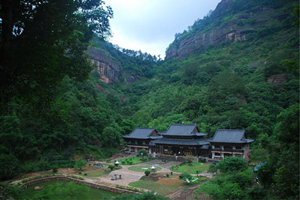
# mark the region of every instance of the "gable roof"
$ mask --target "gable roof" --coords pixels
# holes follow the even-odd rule
[[[155,132],[157,133],[156,129],[150,128],[136,128],[134,131],[127,135],[124,135],[123,138],[127,138],[140,139],[157,139],[163,137],[158,135],[153,135],[153,136],[151,135]]]
[[[213,138],[207,141],[213,142],[226,143],[250,143],[254,141],[253,139],[246,139],[245,134],[245,130],[235,129],[220,129],[216,131]]]
[[[198,128],[196,124],[171,124],[169,128],[163,135],[166,136],[198,136],[202,136],[207,135],[206,133],[202,133],[198,132]]]

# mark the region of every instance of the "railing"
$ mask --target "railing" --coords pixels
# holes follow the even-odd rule
[[[219,148],[215,148],[213,149],[212,150],[212,151],[216,151],[227,152],[239,152],[243,153],[245,151],[241,149],[224,148],[224,149]]]

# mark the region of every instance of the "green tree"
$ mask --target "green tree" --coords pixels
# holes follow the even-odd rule
[[[6,148],[7,150],[8,151],[4,153],[8,153],[10,155],[17,153],[17,150],[22,139],[22,134],[20,128],[20,122],[19,118],[15,115],[8,115],[4,116],[0,116],[0,125],[1,123],[0,130],[0,144],[1,146]]]
[[[239,186],[237,183],[226,182],[226,181],[220,184],[205,184],[201,186],[200,187],[198,191],[200,192],[204,192],[214,199],[214,200],[223,199],[239,199],[241,200],[247,198],[247,196]]]
[[[1,165],[0,172],[0,179],[1,181],[13,178],[14,177],[19,174],[20,170],[20,163],[18,159],[13,155],[0,154],[0,161]]]
[[[80,159],[75,160],[75,163],[74,168],[77,169],[82,170],[82,166],[83,167],[87,165],[87,162],[83,159],[80,158]]]
[[[224,173],[238,172],[246,170],[248,168],[247,163],[243,159],[239,157],[235,157],[231,156],[232,157],[227,157],[223,160],[222,160],[217,164],[217,168],[220,169],[221,172]]]
[[[144,156],[148,156],[148,154],[146,150],[144,149],[142,149],[138,151],[137,156],[141,156],[139,157]]]
[[[288,109],[282,111],[278,116],[279,121],[276,126],[274,130],[274,136],[271,142],[267,147],[271,154],[270,158],[266,164],[259,168],[258,174],[259,180],[266,189],[268,189],[268,195],[272,197],[283,198],[295,199],[299,198],[299,103],[291,105]]]
[[[13,96],[17,96],[27,101],[40,106],[47,103],[47,100],[51,100],[55,94],[55,90],[63,78],[67,75],[77,80],[85,80],[89,75],[91,68],[84,53],[87,47],[89,41],[92,37],[94,32],[98,34],[101,38],[105,38],[109,32],[109,20],[113,14],[110,7],[104,8],[104,2],[95,0],[88,1],[72,0],[60,1],[58,2],[53,0],[45,1],[15,0],[10,2],[6,1],[1,1],[1,14],[0,67],[0,94],[1,110],[7,110],[6,106]]]

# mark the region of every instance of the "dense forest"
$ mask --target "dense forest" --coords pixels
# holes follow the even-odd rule
[[[255,139],[252,148],[252,162],[268,162],[262,168],[259,175],[262,185],[249,191],[244,188],[248,198],[299,198],[299,2],[291,0],[285,1],[251,0],[246,2],[241,0],[222,1],[217,8],[203,19],[199,19],[183,33],[176,33],[174,41],[167,49],[166,58],[163,60],[147,53],[125,49],[104,41],[109,34],[109,20],[113,14],[112,8],[104,6],[103,1],[75,1],[67,0],[60,3],[51,0],[46,3],[42,1],[15,1],[11,2],[1,1],[0,10],[1,25],[0,110],[0,180],[9,180],[25,173],[52,169],[54,167],[74,167],[74,155],[94,155],[98,158],[107,158],[125,147],[122,135],[127,134],[137,127],[152,127],[164,132],[171,123],[197,123],[202,132],[207,132],[210,138],[218,128],[246,129],[247,137]],[[112,84],[105,84],[99,80],[100,75],[87,59],[92,50],[102,51],[108,59],[117,63],[121,68],[120,78]],[[200,48],[187,45],[183,46],[181,42],[202,34],[229,32],[229,28],[239,30],[244,34],[240,38],[220,40],[206,44]]]

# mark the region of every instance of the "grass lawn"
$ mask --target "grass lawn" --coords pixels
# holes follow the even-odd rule
[[[129,158],[125,158],[118,160],[120,163],[120,164],[125,165],[133,165],[137,164],[142,163],[141,159],[143,158],[140,157],[131,157]],[[145,161],[145,162],[149,161],[148,157],[144,157]]]
[[[154,173],[147,176],[143,176],[140,180],[129,184],[130,186],[134,187],[141,188],[149,190],[156,192],[160,195],[164,196],[173,192],[177,190],[185,182],[182,180],[180,180],[178,175],[173,175],[168,178],[167,179],[166,174],[162,173]]]
[[[80,175],[83,176],[90,178],[97,178],[101,176],[109,174],[111,171],[108,167],[108,166],[101,167],[99,166],[90,166],[84,170]],[[79,174],[77,171],[75,174]]]
[[[136,187],[145,189],[157,192],[160,195],[164,196],[168,194],[177,190],[179,186],[177,185],[159,184],[161,183],[146,181],[138,181],[128,184],[133,187]]]
[[[44,191],[45,190],[47,190],[49,186],[53,184],[60,183],[66,184],[69,182],[63,181],[52,181],[50,182],[40,183],[36,185],[32,185],[27,188],[24,188],[24,191],[22,191],[22,196],[23,194],[24,199],[33,199],[33,197],[36,193],[37,194],[43,190],[38,191],[35,191],[34,188],[36,186],[42,186]],[[111,199],[114,197],[115,197],[121,194],[119,194],[107,191],[95,189],[96,188],[88,188],[88,197],[93,200],[95,199],[99,200],[106,199]],[[83,199],[82,197],[78,196],[77,199]],[[57,200],[57,198],[52,199],[55,200]],[[69,199],[69,197],[65,197],[68,199]],[[52,198],[48,199],[51,200],[51,199]]]
[[[150,170],[151,172],[151,167],[153,166],[134,166],[127,168],[132,171],[141,172],[145,172],[143,171]],[[156,171],[162,170],[161,169],[161,167],[156,167]]]
[[[208,170],[210,164],[197,162],[193,162],[191,167],[187,163],[181,166],[175,167],[174,165],[171,169],[172,171],[177,172],[192,174],[197,174],[197,170],[199,174],[200,173],[204,171]]]

